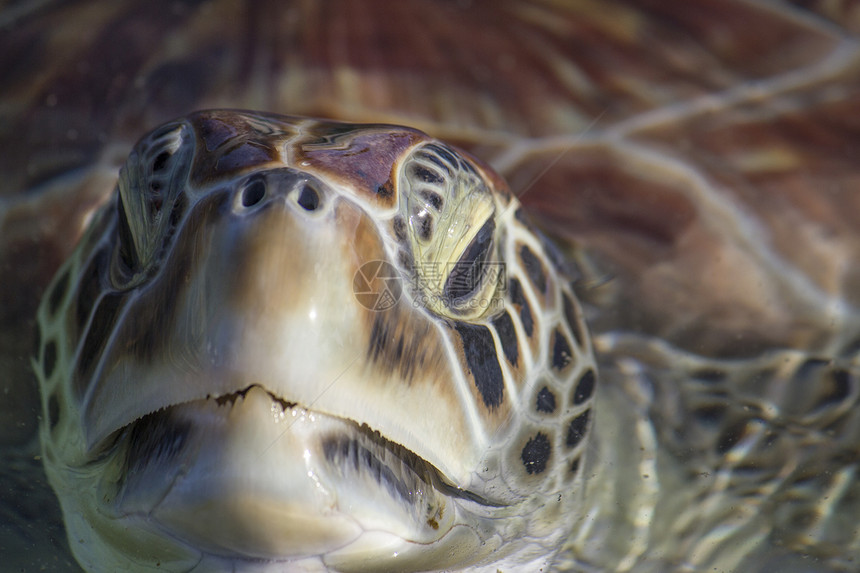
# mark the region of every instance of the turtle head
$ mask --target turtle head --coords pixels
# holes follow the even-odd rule
[[[236,111],[207,111],[166,124],[139,141],[123,168],[114,200],[99,214],[73,257],[61,268],[40,309],[41,346],[36,361],[44,402],[42,437],[46,470],[61,501],[75,554],[84,565],[101,569],[158,563],[173,570],[209,569],[247,563],[354,571],[452,569],[484,563],[545,563],[569,532],[559,521],[575,505],[581,486],[581,463],[594,385],[594,362],[587,332],[567,278],[500,178],[480,162],[416,130],[388,125],[355,125]]]

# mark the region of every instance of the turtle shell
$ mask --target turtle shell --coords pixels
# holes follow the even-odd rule
[[[0,441],[25,474],[39,476],[38,464],[26,462],[34,451],[39,400],[30,362],[36,307],[47,283],[80,236],[91,214],[113,190],[119,165],[139,135],[165,121],[201,108],[234,107],[355,121],[409,124],[464,148],[499,170],[542,227],[585,271],[579,290],[589,303],[593,330],[606,338],[606,356],[615,355],[619,332],[695,354],[704,360],[754,358],[777,349],[849,361],[860,344],[860,238],[860,45],[856,34],[860,20],[848,2],[703,0],[448,1],[204,2],[99,2],[9,2],[0,10],[0,174],[0,385]],[[70,564],[61,547],[48,559],[42,551],[55,544],[25,524],[35,515],[51,524],[59,518],[37,480],[4,488],[3,544],[31,548],[21,566]],[[859,441],[855,423],[841,443],[856,454]],[[856,402],[856,376],[844,392]]]

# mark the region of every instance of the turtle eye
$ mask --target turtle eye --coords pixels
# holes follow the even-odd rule
[[[467,303],[484,285],[488,277],[492,275],[488,259],[493,245],[493,239],[495,228],[495,221],[491,218],[483,226],[450,270],[444,284],[443,291],[443,297],[449,307],[458,308]]]
[[[475,319],[484,315],[496,300],[496,288],[499,264],[495,259],[495,241],[498,211],[494,193],[489,183],[469,160],[454,149],[437,142],[432,142],[414,150],[402,165],[399,181],[402,200],[401,213],[407,224],[412,261],[409,271],[412,279],[414,303],[440,315],[461,320]]]

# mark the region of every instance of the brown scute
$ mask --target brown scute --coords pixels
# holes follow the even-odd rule
[[[594,371],[591,369],[587,369],[580,377],[577,383],[573,398],[573,405],[580,405],[588,401],[591,397],[595,389],[596,381],[596,377]]]
[[[433,233],[434,221],[433,215],[431,215],[428,211],[421,209],[412,215],[411,220],[414,228],[419,239],[426,243],[431,239]]]
[[[240,134],[240,128],[227,118],[222,118],[216,115],[200,114],[195,124],[196,128],[196,132],[203,148],[208,152],[213,152],[226,142],[232,140]]]
[[[532,228],[532,223],[530,219],[524,209],[520,206],[515,209],[514,215],[517,220],[528,228]]]
[[[537,394],[536,399],[536,411],[543,413],[550,414],[554,412],[556,408],[556,398],[552,391],[545,385]]]
[[[523,448],[521,455],[524,466],[528,474],[538,474],[543,473],[546,469],[552,453],[552,445],[547,435],[542,432],[538,432],[534,437],[530,438]]]
[[[475,325],[463,322],[457,322],[454,326],[460,337],[467,366],[480,396],[486,407],[492,409],[500,406],[504,400],[504,381],[493,339],[488,327],[481,325]]]
[[[420,157],[429,161],[439,168],[444,173],[446,177],[453,177],[457,164],[456,160],[452,161],[454,158],[451,153],[442,149],[437,145],[430,144],[423,148],[420,153]],[[449,160],[447,161],[443,160],[446,155]],[[438,152],[439,150],[443,151],[444,155]]]
[[[453,153],[447,149],[447,146],[436,143],[430,143],[422,151],[428,152],[425,157],[432,158],[433,153],[437,154],[440,157],[449,165],[456,168],[458,166],[462,164]]]
[[[542,295],[546,294],[547,284],[547,277],[546,272],[541,261],[528,246],[522,245],[519,250],[519,256],[523,266],[536,291]]]
[[[234,147],[220,156],[214,166],[215,173],[232,174],[238,172],[244,171],[252,167],[263,166],[275,161],[278,157],[277,151],[264,143],[252,141],[248,141]]]
[[[508,287],[507,291],[511,301],[515,306],[519,308],[520,313],[520,317],[526,336],[530,338],[533,334],[534,328],[534,321],[531,309],[523,291],[522,286],[519,280],[513,277],[508,280]]]
[[[517,367],[519,360],[519,343],[514,325],[509,313],[507,310],[492,320],[492,324],[499,338],[503,352],[507,360],[512,366]]]
[[[284,140],[296,134],[295,118],[259,112],[247,112],[227,110],[210,110],[189,115],[187,120],[195,131],[198,140],[190,176],[191,183],[200,186],[231,178],[256,169],[283,165],[279,148]]]
[[[394,197],[394,185],[390,179],[378,185],[376,190],[376,194],[379,199],[388,201]]]
[[[402,216],[398,215],[392,219],[392,228],[394,236],[397,241],[402,243],[406,241],[407,237],[406,230],[406,225]]]
[[[557,371],[562,371],[570,364],[573,358],[573,352],[567,338],[560,328],[556,328],[553,334],[553,342],[551,362],[553,368]]]
[[[573,419],[568,426],[568,430],[566,440],[566,446],[570,448],[575,448],[583,439],[587,433],[591,410],[587,410]]]
[[[442,196],[438,193],[428,189],[420,191],[421,197],[425,200],[426,204],[437,211],[439,211],[443,208],[444,200]]]
[[[409,276],[414,276],[415,274],[414,260],[408,244],[404,245],[404,248],[398,249],[397,261],[402,271],[406,273]]]
[[[585,349],[585,342],[587,337],[583,330],[583,325],[572,301],[570,293],[563,292],[563,309],[566,320],[570,329],[574,336],[576,344],[580,349]]]
[[[409,172],[410,176],[416,180],[439,185],[443,184],[445,180],[435,169],[428,168],[420,164],[415,164],[410,167]],[[430,199],[426,196],[424,197],[432,202],[436,203],[435,207],[438,209],[441,205],[441,197],[436,195],[436,200]],[[426,192],[429,194],[435,194],[431,192]]]
[[[364,199],[386,208],[394,206],[396,185],[396,168],[405,153],[420,141],[428,137],[417,130],[389,126],[375,127],[370,125],[332,124],[322,122],[316,125],[296,153],[295,162],[308,163],[307,170],[333,178]]]

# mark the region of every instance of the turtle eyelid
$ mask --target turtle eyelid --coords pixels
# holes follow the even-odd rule
[[[483,226],[470,243],[453,267],[445,283],[443,290],[444,296],[449,305],[461,303],[479,289],[484,281],[486,269],[484,267],[493,244],[493,237],[495,229],[495,221],[491,218]]]

